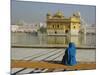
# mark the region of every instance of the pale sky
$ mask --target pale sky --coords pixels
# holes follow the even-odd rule
[[[70,16],[75,12],[79,11],[81,13],[81,17],[85,20],[87,24],[96,24],[96,8],[95,6],[85,5],[79,5],[65,4],[49,3],[34,2],[32,1],[33,2],[29,1],[20,1],[12,0],[11,5],[11,23],[14,24],[19,21],[23,21],[30,24],[32,23],[36,23],[45,22],[46,20],[46,15],[48,12],[52,14],[52,15],[56,13],[58,10],[62,11],[62,12],[66,18]]]

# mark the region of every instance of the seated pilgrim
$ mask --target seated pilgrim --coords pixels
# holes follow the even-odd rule
[[[71,42],[71,44],[70,42],[68,48],[66,48],[65,53],[62,60],[62,64],[72,66],[76,64],[77,64],[76,59],[76,49],[75,44]]]

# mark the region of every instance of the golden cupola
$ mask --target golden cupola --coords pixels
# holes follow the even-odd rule
[[[50,13],[47,13],[47,18],[49,19],[53,18],[52,17]]]
[[[79,18],[80,18],[80,12],[77,12],[72,15]]]
[[[54,16],[55,17],[61,18],[64,17],[62,13],[63,12],[58,11]]]

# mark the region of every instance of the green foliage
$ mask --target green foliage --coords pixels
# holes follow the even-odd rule
[[[39,31],[42,33],[46,33],[47,32],[47,28],[43,27],[40,27]]]

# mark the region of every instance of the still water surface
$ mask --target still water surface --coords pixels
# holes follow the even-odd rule
[[[70,41],[74,42],[77,46],[94,46],[95,48],[96,44],[96,35],[94,34],[82,35],[82,34],[78,36],[49,36],[45,34],[40,34],[36,35],[32,33],[12,33],[11,36],[11,44],[14,45],[67,45]]]

